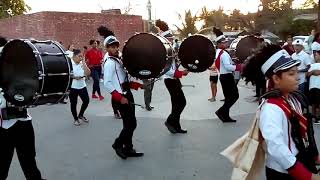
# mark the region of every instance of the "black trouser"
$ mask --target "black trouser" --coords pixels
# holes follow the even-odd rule
[[[115,102],[116,107],[117,105],[116,109],[118,109],[122,118],[123,124],[123,128],[119,136],[115,141],[115,145],[118,147],[123,147],[123,145],[125,149],[131,149],[133,148],[132,139],[135,128],[136,130],[137,124],[137,123],[135,115],[135,106],[131,103],[134,103],[134,99],[132,94],[131,91],[126,91],[128,92],[124,95],[123,96],[128,99],[129,103],[130,104],[122,104],[119,102]]]
[[[98,95],[101,95],[100,86],[100,79],[102,71],[102,70],[101,66],[95,66],[91,68],[90,67],[91,73],[91,75],[93,79],[93,87],[92,94],[95,94],[97,91]]]
[[[10,166],[14,152],[14,149],[16,149],[17,155],[24,174],[27,180],[41,180],[41,173],[37,167],[35,158],[36,154],[35,149],[35,138],[33,126],[31,121],[17,121],[13,126],[8,129],[4,129],[0,127],[0,140],[1,144],[0,151],[0,180],[4,180],[7,178]]]
[[[115,100],[111,99],[111,102],[114,114],[118,114],[119,116],[119,111],[117,103]]]
[[[144,88],[144,96],[145,104],[146,106],[150,106],[151,101],[152,97],[152,92],[154,85],[154,80],[152,79],[150,80],[143,80]]]
[[[274,170],[270,168],[266,167],[266,179],[269,180],[294,180],[294,178],[293,178],[288,174],[282,173]]]
[[[78,120],[78,117],[83,117],[84,113],[88,106],[89,102],[89,97],[88,92],[86,87],[85,87],[81,89],[77,89],[71,88],[69,96],[71,109],[72,114],[74,118],[74,120]],[[82,102],[81,108],[78,116],[77,112],[77,105],[78,97],[79,95],[82,101]]]
[[[180,120],[180,116],[184,109],[186,105],[186,100],[183,92],[181,83],[179,79],[165,79],[164,82],[170,94],[172,107],[171,113],[168,117],[167,119],[167,123],[171,124],[173,126],[178,129],[181,129]]]
[[[230,118],[229,111],[233,104],[238,100],[239,96],[238,89],[236,85],[235,84],[233,74],[229,74],[221,74],[220,77],[220,81],[225,99],[223,106],[218,109],[219,112],[222,113],[225,118]]]

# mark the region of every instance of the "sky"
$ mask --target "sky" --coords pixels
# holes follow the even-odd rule
[[[184,11],[190,9],[193,14],[200,13],[202,7],[206,6],[208,10],[214,9],[218,9],[219,6],[222,6],[226,11],[230,11],[234,9],[239,9],[243,13],[254,12],[258,10],[259,0],[151,0],[152,8],[152,19],[160,19],[168,22],[169,26],[173,28],[174,24],[179,26],[180,22],[177,13],[184,14]],[[129,1],[132,5],[132,9],[131,14],[139,15],[143,16],[144,20],[148,18],[146,5],[148,0],[24,0],[32,9],[30,13],[42,11],[54,11],[77,12],[99,12],[103,9],[107,9],[116,8],[123,9],[127,6]],[[296,5],[304,1],[305,0],[296,0]]]

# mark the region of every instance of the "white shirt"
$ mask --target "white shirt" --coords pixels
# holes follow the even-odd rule
[[[104,71],[104,85],[109,93],[111,93],[115,90],[122,94],[123,94],[122,87],[121,89],[121,84],[125,82],[126,80],[127,74],[124,69],[122,63],[120,59],[113,57],[112,58],[109,56],[105,56]]]
[[[265,101],[261,108],[259,127],[263,137],[266,143],[267,148],[266,151],[267,156],[266,159],[266,166],[276,171],[284,173],[288,173],[286,169],[290,168],[295,164],[296,160],[296,156],[298,153],[296,146],[292,139],[291,134],[291,124],[283,110],[277,105],[266,102]],[[290,152],[289,145],[289,140],[291,145],[291,150]]]
[[[310,75],[309,89],[315,88],[320,89],[320,76],[316,76],[312,75],[311,77]],[[311,64],[311,66],[309,70],[307,71],[310,72],[314,70],[320,70],[320,63],[313,63],[315,64]]]
[[[82,66],[83,66],[82,62],[81,62],[78,64],[75,63],[73,59],[70,61],[72,62],[73,72],[73,76],[78,77],[84,77],[80,79],[79,80],[75,79],[72,80],[72,83],[71,88],[76,89],[81,89],[85,87],[86,87],[85,76],[84,78],[85,74],[84,70]]]
[[[177,69],[175,61],[173,61],[169,70],[169,71],[166,72],[163,76],[164,79],[176,79],[176,77],[174,76]]]
[[[73,53],[74,54],[72,51],[69,50],[65,51],[65,52],[70,59],[74,58],[73,57]]]
[[[298,66],[298,70],[302,70],[307,68],[307,66],[311,64],[312,60],[310,57],[310,55],[306,53],[306,52],[302,50],[302,51],[297,54],[297,53],[292,54],[292,59],[296,60],[300,60],[300,65]],[[304,72],[299,72],[299,84],[301,84],[305,82],[306,82],[306,73]]]
[[[32,120],[32,118],[29,114],[28,112],[27,118],[9,119],[11,120],[2,120],[2,127],[1,124],[1,118],[0,121],[0,128],[8,129],[14,125],[17,121],[27,121]],[[6,108],[6,101],[2,94],[0,92],[0,116],[1,114],[1,108]]]
[[[220,67],[221,68],[217,67],[219,69],[219,73],[222,74],[226,74],[233,73],[234,70],[235,72],[236,66],[237,65],[233,65],[233,63],[232,59],[229,54],[226,51],[222,50],[224,51],[221,56],[220,59]],[[215,57],[217,61],[220,51],[223,49],[217,49],[216,53],[216,57]]]

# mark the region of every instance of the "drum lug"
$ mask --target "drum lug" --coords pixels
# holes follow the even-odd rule
[[[41,55],[46,56],[61,56],[66,54],[64,53],[54,53],[45,52],[41,53]]]

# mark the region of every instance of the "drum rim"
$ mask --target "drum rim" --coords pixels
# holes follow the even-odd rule
[[[129,72],[127,67],[126,66],[128,61],[124,60],[126,56],[127,45],[135,38],[142,35],[146,35],[153,38],[153,40],[155,40],[160,43],[159,44],[161,48],[161,52],[162,51],[164,55],[165,53],[165,58],[164,58],[166,62],[164,65],[163,69],[161,70],[159,75],[150,77],[150,74],[148,78],[143,76],[141,74],[137,76],[135,74],[139,74],[136,70],[134,73],[134,76],[133,75],[129,73],[130,75],[136,78],[141,79],[145,79],[156,78],[162,73],[168,62],[168,52],[165,46],[165,44],[168,45],[171,47],[173,54],[173,49],[171,43],[165,38],[159,35],[153,33],[141,32],[132,36],[125,42],[123,47],[122,50],[122,59],[124,66],[128,72]],[[164,44],[162,41],[163,39],[166,43]]]

